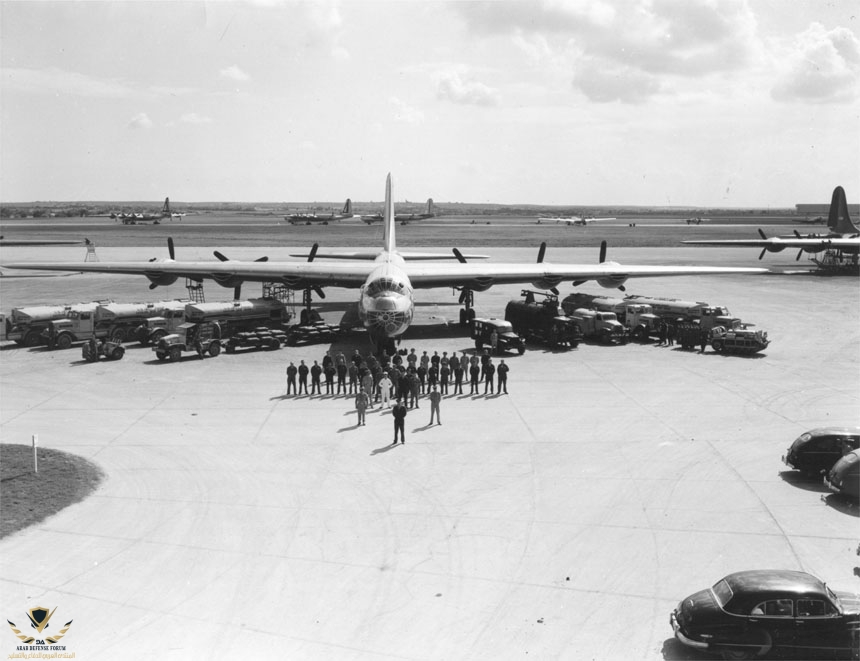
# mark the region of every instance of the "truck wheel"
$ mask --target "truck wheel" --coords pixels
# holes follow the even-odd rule
[[[168,356],[171,362],[178,362],[181,357],[181,350],[177,347],[175,347],[170,349]]]
[[[168,357],[166,353],[160,352],[156,352],[157,359],[160,361],[165,361]]]
[[[153,332],[150,338],[150,342],[153,344],[157,344],[162,338],[166,336],[166,330],[160,329]]]
[[[724,344],[722,340],[716,340],[712,341],[712,346],[715,351],[720,352],[720,353],[724,351]]]
[[[119,360],[123,358],[125,350],[122,346],[117,346],[109,357],[110,360]]]
[[[647,340],[647,335],[644,328],[638,326],[633,332],[633,337],[636,342],[643,343]]]
[[[119,344],[120,344],[126,341],[127,337],[127,329],[121,327],[113,329],[110,335],[110,340]]]
[[[28,347],[34,347],[40,344],[40,336],[39,332],[35,330],[31,330],[26,333],[22,341],[23,346]]]
[[[72,343],[72,338],[67,334],[61,334],[56,341],[56,347],[63,350],[71,348]]]
[[[221,350],[220,343],[214,342],[210,344],[209,351],[209,356],[215,357],[219,355]]]
[[[466,310],[461,308],[459,312],[459,324],[462,328],[462,326],[466,326],[468,322],[467,319]]]

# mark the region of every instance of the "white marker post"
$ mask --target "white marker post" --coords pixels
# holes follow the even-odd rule
[[[32,437],[33,452],[34,464],[34,471],[38,474],[38,457],[37,452],[38,438],[38,434],[33,434]]]

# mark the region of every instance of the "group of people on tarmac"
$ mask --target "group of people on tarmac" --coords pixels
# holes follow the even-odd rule
[[[310,367],[301,359],[297,367],[292,361],[286,368],[287,384],[287,395],[322,395],[323,385],[326,395],[355,396],[355,407],[358,413],[358,425],[365,425],[365,412],[377,404],[381,407],[391,407],[394,400],[395,433],[405,417],[406,408],[419,408],[419,397],[426,394],[430,401],[431,423],[441,424],[438,405],[443,395],[464,395],[464,385],[469,384],[469,394],[480,394],[483,383],[483,394],[507,394],[507,380],[509,367],[502,358],[497,366],[487,350],[477,354],[438,352],[417,354],[414,349],[389,355],[385,351],[379,358],[371,353],[363,356],[357,348],[348,360],[342,351],[333,356],[327,351],[320,362],[315,359]]]

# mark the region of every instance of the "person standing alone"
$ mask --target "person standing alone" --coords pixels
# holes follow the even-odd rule
[[[434,384],[429,394],[430,406],[430,411],[431,415],[429,425],[433,425],[434,413],[438,425],[441,425],[440,410],[440,402],[442,398],[441,393]]]
[[[392,411],[394,422],[394,439],[393,444],[397,444],[398,430],[400,435],[401,444],[405,444],[405,418],[407,414],[407,407],[400,402],[402,401],[398,399]]]

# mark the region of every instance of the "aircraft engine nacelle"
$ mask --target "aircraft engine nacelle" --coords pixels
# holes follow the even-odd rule
[[[495,281],[492,277],[480,277],[470,280],[466,288],[473,291],[483,292],[492,287]]]
[[[787,246],[776,243],[771,243],[764,247],[768,252],[777,253],[783,251]]]
[[[629,276],[622,274],[617,274],[599,278],[596,281],[601,287],[613,289],[623,288],[624,283],[628,280]],[[618,266],[613,262],[602,262],[605,264]]]
[[[552,290],[558,287],[562,280],[562,278],[557,276],[545,276],[544,278],[531,282],[532,286],[539,289],[548,290]]]
[[[173,274],[157,272],[150,273],[144,273],[151,283],[151,288],[158,286],[167,286],[171,285],[177,281],[178,276]]]
[[[227,274],[217,274],[213,276],[213,280],[219,285],[226,288],[234,288],[239,287],[243,284],[244,280],[243,278],[233,275]]]

